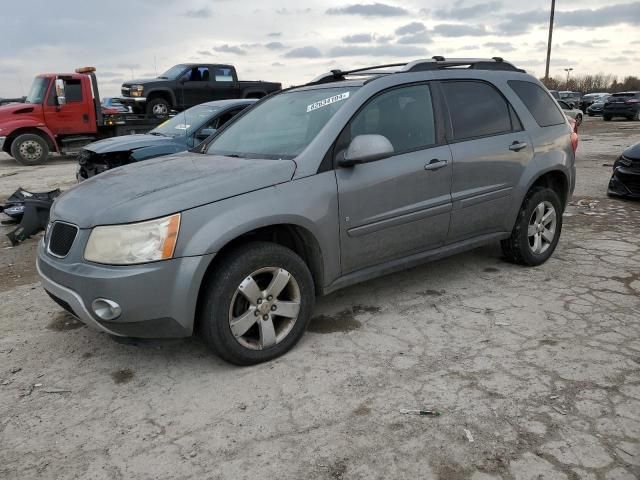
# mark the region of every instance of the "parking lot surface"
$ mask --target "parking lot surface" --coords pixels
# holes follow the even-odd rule
[[[319,300],[308,332],[291,352],[272,362],[248,368],[233,367],[215,358],[198,339],[168,341],[120,342],[86,327],[63,312],[40,288],[34,268],[36,237],[13,249],[4,236],[11,228],[2,226],[0,271],[0,479],[63,478],[102,479],[200,478],[205,479],[401,479],[629,480],[640,478],[640,203],[606,198],[606,188],[613,161],[626,145],[640,141],[640,122],[603,122],[601,118],[586,118],[581,130],[576,193],[565,214],[562,236],[554,256],[540,268],[526,268],[504,262],[497,244],[345,289]],[[18,186],[37,191],[73,185],[75,168],[73,159],[60,159],[41,167],[20,167],[4,154],[0,159],[0,200],[10,195]],[[440,416],[420,416],[401,413],[401,408],[439,411]]]

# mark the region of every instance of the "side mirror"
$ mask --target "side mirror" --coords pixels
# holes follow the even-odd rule
[[[350,167],[357,164],[366,163],[375,161],[390,157],[395,153],[393,146],[389,140],[384,135],[370,134],[360,135],[353,138],[343,157],[338,160],[339,167]]]
[[[213,128],[203,128],[196,134],[196,138],[200,140],[203,140],[214,134],[217,130]]]
[[[56,79],[55,84],[57,103],[60,106],[66,104],[65,88],[63,79]]]

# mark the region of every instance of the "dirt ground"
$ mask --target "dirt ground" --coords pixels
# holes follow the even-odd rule
[[[358,285],[319,300],[311,327],[298,346],[281,359],[250,368],[235,368],[213,357],[199,340],[118,342],[75,321],[48,299],[39,285],[33,264],[37,237],[13,249],[2,235],[0,252],[0,479],[164,479],[313,479],[630,480],[640,478],[640,204],[605,197],[611,163],[626,145],[640,141],[640,122],[605,122],[589,117],[581,129],[576,194],[565,215],[561,243],[551,260],[539,268],[524,268],[504,262],[498,244]],[[37,190],[71,186],[76,165],[66,158],[38,168],[20,167],[6,157],[0,158],[0,199],[19,187]],[[440,417],[401,414],[401,408],[438,410]]]

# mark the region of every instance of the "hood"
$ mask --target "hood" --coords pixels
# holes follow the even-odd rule
[[[140,148],[170,144],[184,144],[183,138],[179,139],[165,136],[145,134],[136,134],[109,138],[92,143],[83,148],[92,152],[98,154],[135,150]]]
[[[40,110],[41,105],[37,104],[19,103],[14,103],[0,106],[0,118],[6,119],[11,118],[15,118],[14,115],[26,114],[35,112],[36,110]]]
[[[140,79],[128,80],[122,84],[123,86],[140,85],[141,85],[158,82],[164,82],[168,81],[167,79],[151,78],[148,78],[144,79]]]
[[[625,157],[631,160],[638,161],[640,161],[640,143],[631,146],[624,150],[622,154]]]
[[[291,160],[262,160],[235,158],[187,152],[132,164],[108,171],[80,183],[58,197],[51,211],[51,218],[63,220],[76,224],[81,228],[88,228],[98,225],[126,223],[151,219],[182,211],[288,181],[293,177],[297,165]]]

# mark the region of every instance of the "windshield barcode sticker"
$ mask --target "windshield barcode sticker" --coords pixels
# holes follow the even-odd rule
[[[306,112],[308,113],[315,110],[345,99],[349,98],[349,92],[345,92],[319,101],[307,106]]]

